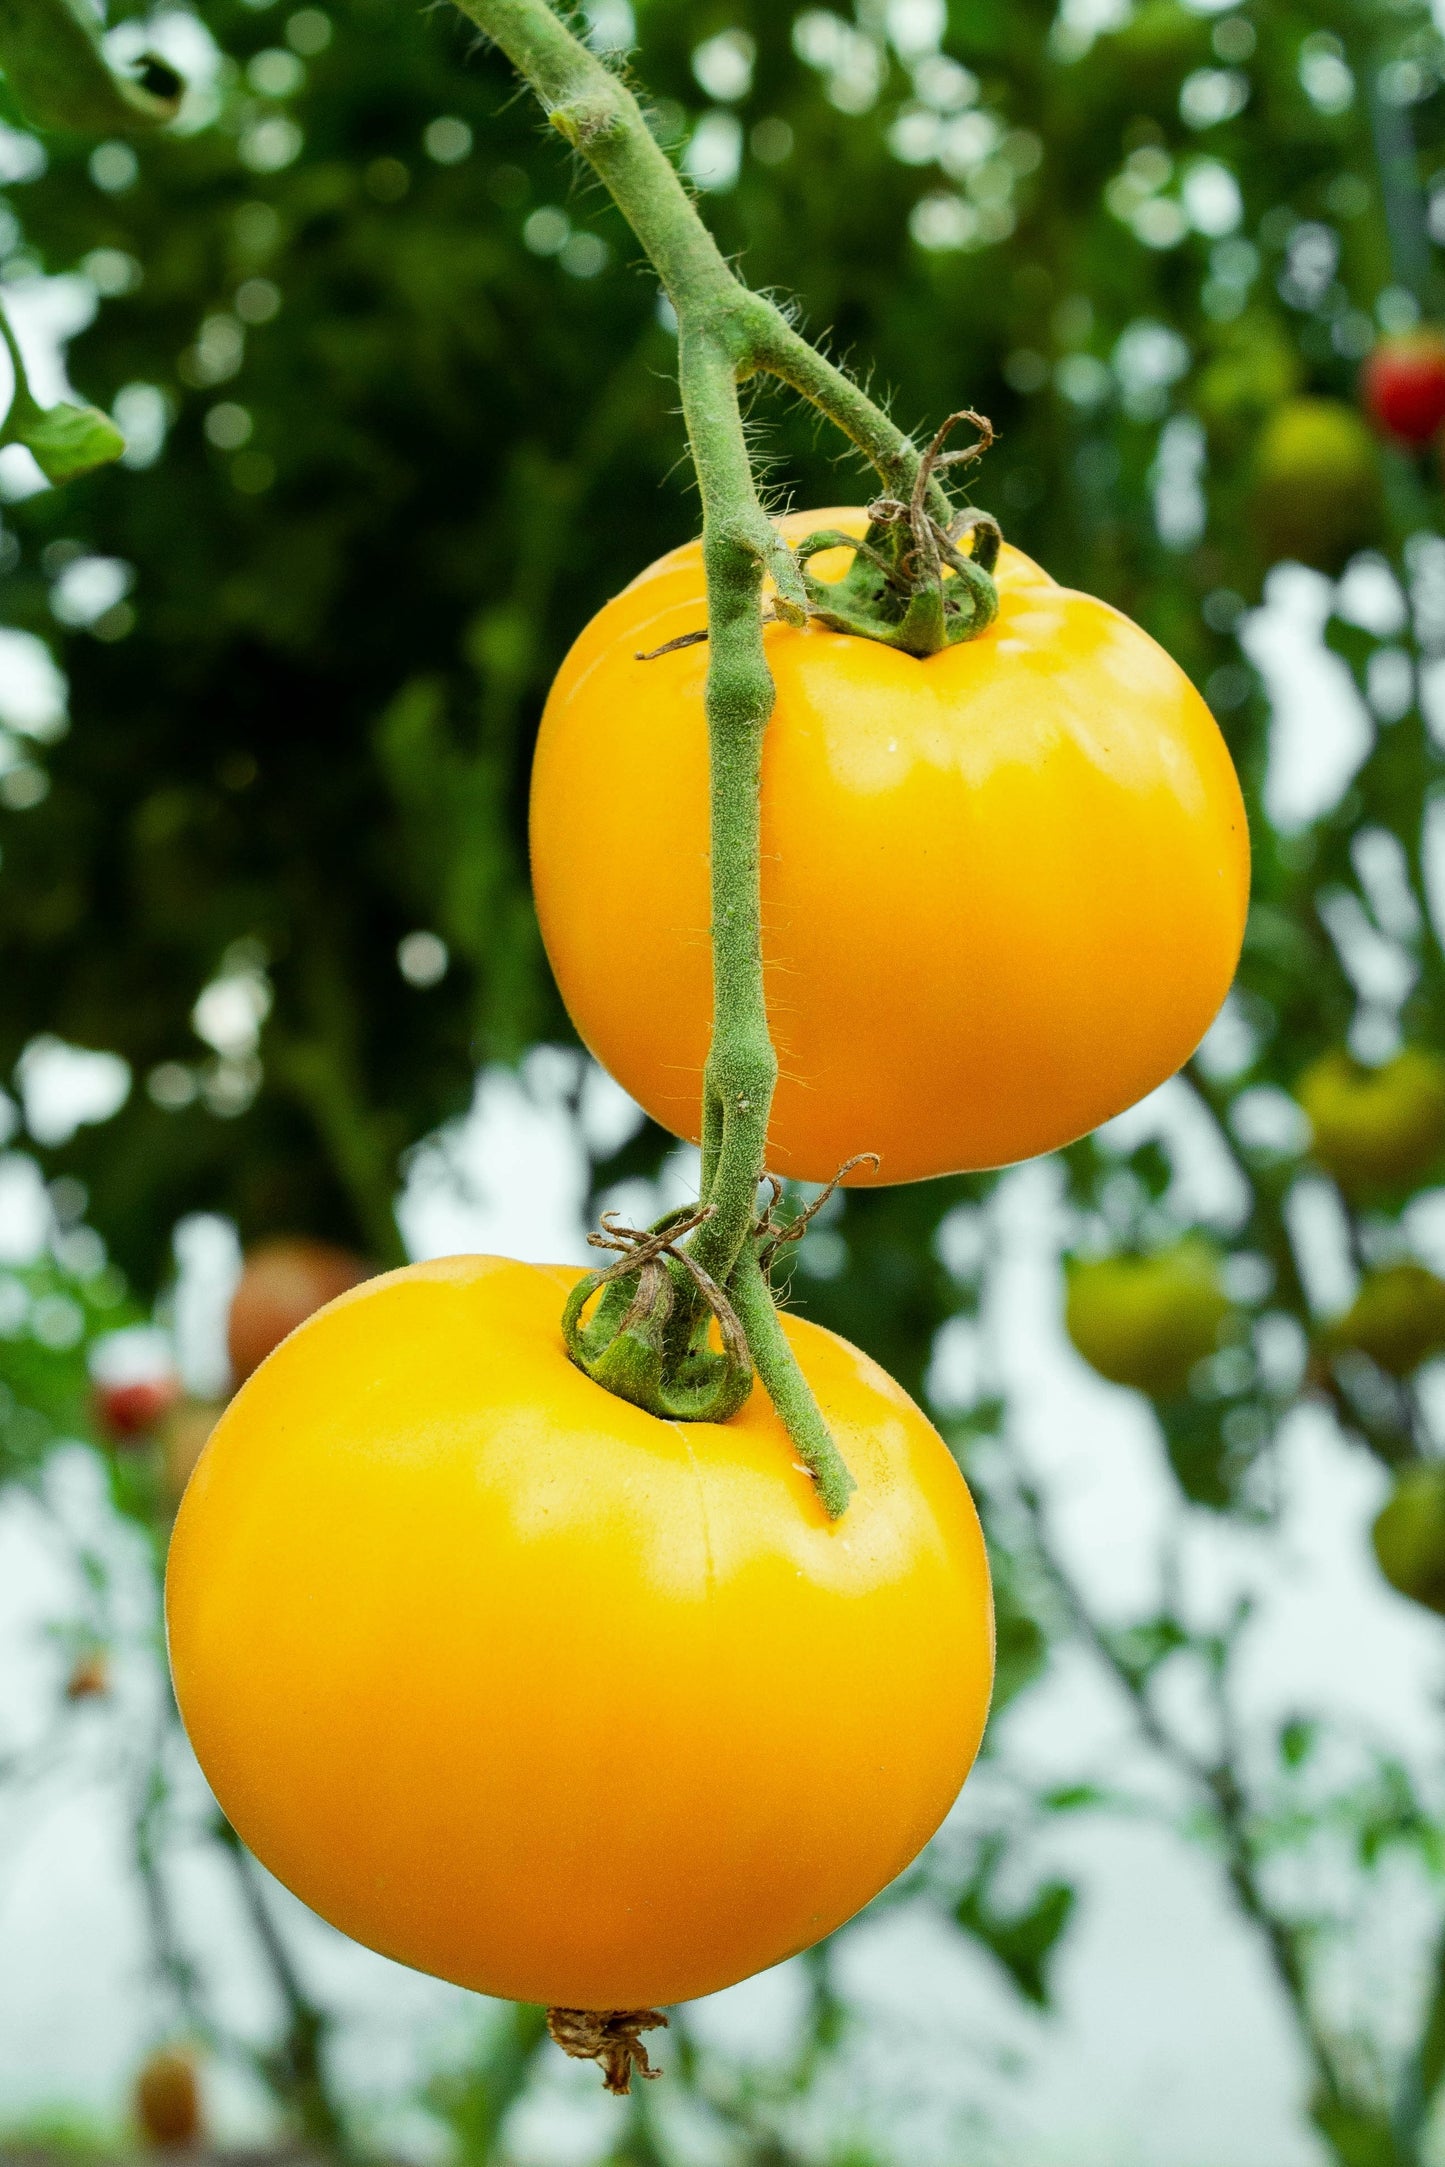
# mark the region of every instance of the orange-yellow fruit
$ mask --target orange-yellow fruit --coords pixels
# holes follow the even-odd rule
[[[841,1520],[830,1523],[761,1387],[726,1425],[665,1422],[606,1393],[567,1360],[557,1319],[575,1271],[456,1257],[379,1277],[329,1307],[286,1341],[233,1400],[204,1451],[177,1518],[166,1583],[171,1666],[186,1730],[225,1814],[258,1857],[321,1916],[386,1955],[491,1995],[575,2008],[634,2008],[707,1994],[805,1947],[852,1915],[909,1862],[948,1810],[976,1754],[992,1680],[992,1618],[985,1552],[970,1496],[942,1440],[903,1392],[851,1345],[794,1317],[784,1325],[859,1487]]]
[[[850,1178],[893,1183],[1019,1160],[1064,1144],[1135,1101],[1181,1066],[1210,1023],[1232,978],[1243,933],[1250,871],[1245,816],[1233,767],[1212,716],[1184,674],[1142,630],[1100,600],[1060,588],[1025,557],[1006,547],[999,566],[1000,617],[984,636],[924,660],[821,628],[768,623],[764,637],[777,695],[763,750],[761,888],[768,1011],[780,1065],[768,1160],[778,1173],[825,1181],[854,1153],[877,1152],[881,1163]],[[561,991],[584,1042],[662,1125],[696,1139],[711,1013],[706,646],[636,659],[706,621],[700,545],[691,543],[645,571],[583,630],[555,681],[541,729],[531,790],[532,869],[542,932]],[[862,534],[864,513],[826,510],[781,522],[793,539],[823,524]]]
[[[286,1336],[320,1308],[364,1279],[371,1269],[360,1257],[335,1245],[305,1237],[285,1237],[261,1243],[247,1253],[242,1274],[233,1297],[228,1322],[228,1350],[236,1382],[243,1382]]]

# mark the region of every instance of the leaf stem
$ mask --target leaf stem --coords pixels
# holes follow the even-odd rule
[[[11,402],[6,421],[6,434],[17,423],[39,415],[41,410],[32,392],[24,359],[6,308],[0,303],[0,337],[12,366],[14,382]]]

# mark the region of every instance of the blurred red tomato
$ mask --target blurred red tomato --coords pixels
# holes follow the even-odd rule
[[[103,1649],[91,1649],[77,1658],[68,1677],[65,1689],[66,1698],[72,1703],[102,1697],[109,1691],[110,1673],[108,1657]]]
[[[144,1440],[152,1434],[180,1397],[180,1385],[174,1375],[165,1374],[126,1382],[100,1383],[95,1389],[93,1403],[97,1424],[105,1436],[115,1443],[126,1444]]]
[[[1382,340],[1368,357],[1362,372],[1361,385],[1364,405],[1378,426],[1402,442],[1416,447],[1429,442],[1445,421],[1445,336],[1434,330],[1424,329]]]

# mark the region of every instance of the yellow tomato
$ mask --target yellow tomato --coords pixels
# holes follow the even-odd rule
[[[878,1152],[882,1166],[850,1178],[898,1182],[1016,1161],[1064,1144],[1135,1101],[1179,1068],[1225,996],[1242,941],[1250,869],[1244,808],[1227,751],[1205,704],[1172,660],[1133,623],[1097,599],[1060,588],[1026,558],[1006,547],[999,565],[1000,614],[986,635],[924,660],[816,626],[765,628],[777,699],[765,741],[762,804],[762,917],[769,1016],[780,1064],[768,1163],[781,1174],[824,1181],[853,1153]],[[542,725],[532,783],[532,865],[541,928],[562,994],[583,1041],[662,1125],[695,1139],[712,1014],[704,645],[638,661],[637,656],[706,623],[700,547],[691,543],[647,570],[586,626],[558,674]],[[782,521],[792,539],[823,524],[862,533],[865,514],[833,510]]]
[[[992,1614],[983,1541],[966,1487],[942,1441],[902,1390],[848,1343],[792,1317],[784,1323],[859,1487],[841,1521],[829,1522],[761,1387],[726,1425],[668,1423],[608,1395],[566,1359],[557,1317],[576,1272],[473,1257],[411,1267],[364,1284],[294,1332],[240,1391],[208,1442],[178,1514],[166,1583],[171,1662],[185,1727],[224,1811],[261,1861],[344,1932],[394,1958],[492,1995],[585,2009],[636,2007],[706,1994],[803,1948],[851,1916],[908,1863],[948,1811],[978,1748],[992,1679]]]

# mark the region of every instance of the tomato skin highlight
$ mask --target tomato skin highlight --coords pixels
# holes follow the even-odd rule
[[[778,694],[763,751],[762,903],[767,999],[780,1070],[770,1132],[770,1166],[780,1174],[825,1181],[855,1152],[879,1152],[882,1166],[849,1179],[893,1183],[1014,1162],[1060,1146],[1132,1103],[1181,1066],[1213,1018],[1234,973],[1248,900],[1248,836],[1237,780],[1213,718],[1182,672],[1141,630],[1100,601],[1062,589],[1008,548],[1000,565],[1001,616],[983,637],[922,661],[862,639],[770,622],[764,633]],[[696,1140],[712,1005],[703,644],[639,663],[636,656],[706,622],[700,549],[693,543],[655,564],[586,626],[557,676],[541,729],[532,783],[532,865],[541,929],[561,992],[581,1036],[605,1068],[664,1126]],[[863,513],[827,510],[780,522],[790,538],[821,524],[862,532]]]
[[[897,1386],[846,1342],[791,1316],[784,1323],[859,1486],[842,1520],[830,1523],[761,1388],[729,1424],[667,1424],[605,1393],[565,1358],[557,1317],[575,1270],[455,1257],[372,1279],[294,1332],[236,1396],[207,1445],[179,1510],[166,1581],[171,1667],[187,1732],[224,1811],[259,1858],[320,1915],[382,1953],[490,1995],[581,2008],[635,2007],[695,1997],[780,1960],[844,1922],[909,1862],[945,1815],[975,1758],[992,1682],[992,1612],[983,1542],[967,1488],[941,1439]]]

